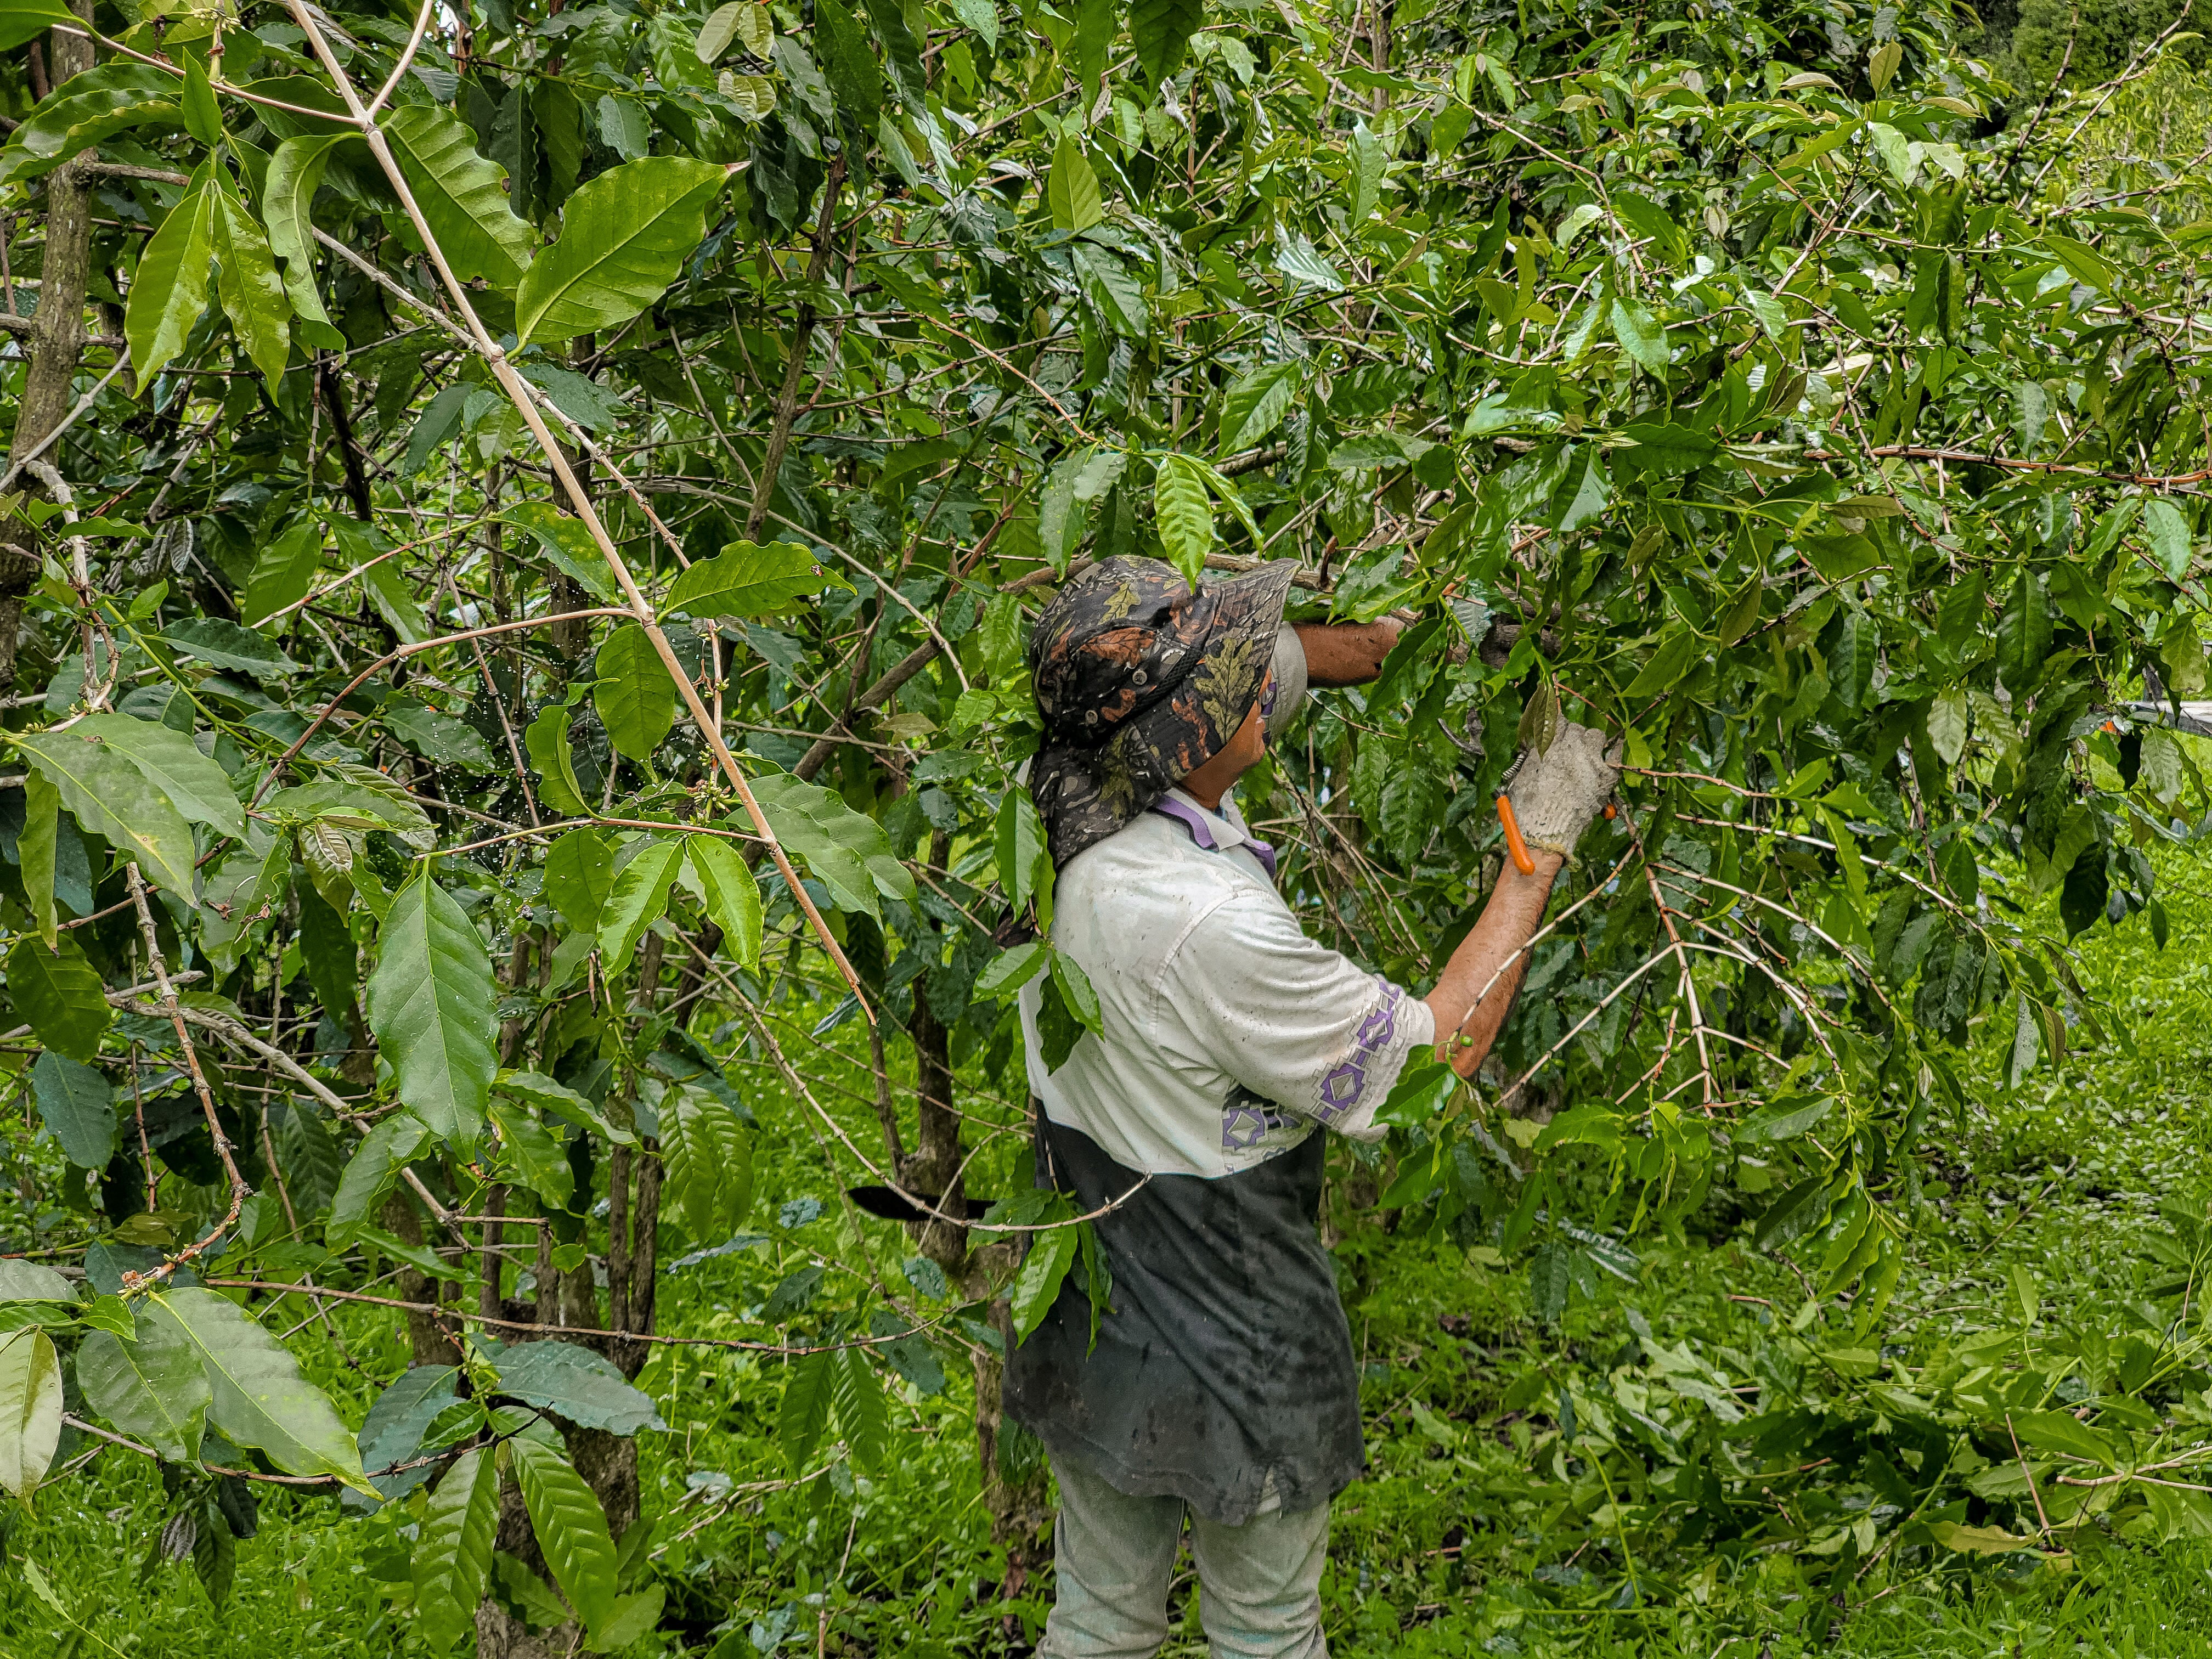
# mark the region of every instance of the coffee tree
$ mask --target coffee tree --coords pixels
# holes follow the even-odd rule
[[[1112,554],[1166,557],[1188,576],[1296,559],[1295,616],[1409,622],[1377,684],[1321,699],[1243,796],[1285,850],[1285,886],[1332,943],[1407,983],[1426,982],[1504,857],[1492,806],[1505,763],[1571,717],[1625,736],[1623,799],[1579,850],[1498,1055],[1472,1086],[1421,1066],[1393,1096],[1387,1153],[1335,1152],[1353,1197],[1525,1261],[1547,1317],[1650,1231],[1708,1237],[1737,1214],[1869,1335],[1898,1278],[1926,1139],[1967,1103],[1955,1055],[1977,1028],[2008,1033],[2010,1079],[2108,1031],[2071,975],[2068,938],[2159,905],[2146,853],[2203,795],[2158,708],[2203,690],[2201,248],[2154,184],[2104,198],[2045,183],[2081,113],[2014,106],[1936,12],[1836,4],[1594,9],[957,0],[442,7],[1,4],[15,123],[0,159],[13,434],[5,478],[0,897],[21,1194],[0,1278],[0,1483],[23,1499],[97,1455],[159,1459],[174,1504],[161,1542],[222,1596],[256,1491],[275,1484],[410,1512],[409,1616],[432,1647],[622,1649],[662,1615],[642,1547],[637,1437],[659,1425],[645,1367],[687,1340],[772,1355],[793,1478],[883,1462],[901,1390],[972,1372],[984,1494],[1002,1536],[1031,1540],[1045,1511],[1037,1449],[997,1412],[997,1368],[1063,1285],[1109,1298],[1111,1264],[1058,1198],[1027,1190],[1016,989],[1042,975],[1052,1058],[1098,1019],[1091,988],[1048,941],[1053,876],[1019,769],[1037,738],[1023,659],[1028,616],[1072,570]],[[659,1329],[655,1288],[670,1260],[744,1247],[802,1163],[849,1187],[840,1244],[726,1337]],[[333,1318],[384,1320],[413,1360],[354,1425],[300,1364]],[[2043,1412],[2021,1432],[2039,1455],[2084,1455]]]

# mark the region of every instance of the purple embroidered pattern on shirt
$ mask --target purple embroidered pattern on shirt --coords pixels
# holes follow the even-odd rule
[[[1402,995],[1398,988],[1376,976],[1386,994],[1362,1023],[1348,1055],[1326,1075],[1320,1085],[1317,1115],[1332,1124],[1351,1111],[1359,1102],[1366,1087],[1369,1066],[1395,1036],[1396,1012]]]
[[[1222,1146],[1225,1152],[1239,1152],[1256,1146],[1270,1132],[1290,1124],[1293,1120],[1262,1097],[1240,1086],[1223,1106]]]

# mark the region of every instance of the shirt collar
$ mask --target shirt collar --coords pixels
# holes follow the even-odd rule
[[[1170,789],[1150,811],[1179,823],[1190,833],[1196,846],[1207,850],[1225,851],[1239,846],[1245,847],[1264,868],[1271,883],[1277,876],[1277,854],[1273,846],[1249,833],[1231,801],[1224,799],[1224,811],[1211,811],[1180,787]]]

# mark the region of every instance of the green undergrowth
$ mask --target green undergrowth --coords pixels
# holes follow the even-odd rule
[[[2081,981],[2132,1034],[2003,1087],[1992,1032],[1976,1065],[1975,1106],[1926,1136],[1911,1263],[1877,1328],[1861,1334],[1848,1304],[1811,1306],[1796,1270],[1750,1248],[1744,1219],[1715,1206],[1686,1241],[1636,1241],[1629,1279],[1597,1275],[1552,1323],[1534,1314],[1528,1274],[1489,1249],[1435,1237],[1419,1215],[1354,1217],[1337,1249],[1364,1375],[1370,1474],[1340,1500],[1324,1594],[1334,1650],[1358,1655],[1652,1654],[1771,1659],[1800,1654],[2167,1656],[2212,1651],[2212,1511],[2121,1505],[2030,1542],[2028,1500],[1997,1459],[1968,1474],[1914,1458],[1913,1446],[1987,1444],[1940,1428],[1937,1414],[1975,1416],[1978,1384],[1956,1357],[2009,1328],[2038,1356],[2084,1351],[2057,1395],[2118,1391],[2128,1354],[2103,1336],[2194,1328],[2191,1224],[2212,1194],[2203,1084],[2212,1053],[2212,972],[2191,942],[2212,933],[2212,866],[2175,854],[2164,870],[2174,940],[2160,952],[2140,920],[2081,941]],[[967,1357],[953,1342],[905,1352],[891,1426],[907,1444],[872,1481],[826,1450],[795,1480],[775,1442],[785,1363],[775,1354],[666,1347],[641,1377],[669,1426],[643,1438],[643,1483],[669,1626],[633,1652],[986,1654],[1026,1652],[1051,1600],[1049,1561],[1024,1568],[992,1547],[975,1478]],[[164,1491],[150,1464],[110,1450],[86,1483],[57,1483],[8,1533],[9,1555],[39,1564],[51,1602],[18,1567],[0,1577],[0,1654],[356,1656],[420,1651],[406,1603],[407,1506],[341,1518],[331,1500],[260,1486],[257,1531],[238,1545],[231,1601],[216,1614],[189,1563],[158,1560]],[[752,1218],[756,1243],[671,1267],[660,1280],[665,1331],[758,1340],[774,1297],[799,1304],[793,1334],[865,1305],[911,1252],[896,1228],[853,1229],[816,1164],[816,1194]],[[295,1350],[356,1419],[406,1359],[395,1327],[339,1310],[299,1330]],[[2204,1410],[2204,1376],[2185,1367],[2138,1392],[2183,1421]],[[796,1192],[809,1143],[783,1103],[760,1098],[763,1145],[782,1145]],[[1205,1651],[1186,1561],[1171,1654]],[[2017,1537],[2021,1547],[1942,1548],[1927,1526],[1941,1518],[1966,1538]],[[142,1577],[113,1571],[118,1558],[152,1560]]]

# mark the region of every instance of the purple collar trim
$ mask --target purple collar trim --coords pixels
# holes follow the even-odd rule
[[[1164,798],[1149,809],[1152,812],[1170,818],[1186,827],[1196,845],[1206,850],[1221,850],[1207,818],[1198,810],[1170,798]],[[1273,846],[1247,834],[1243,842],[1264,866],[1271,883],[1277,878],[1277,854]]]

